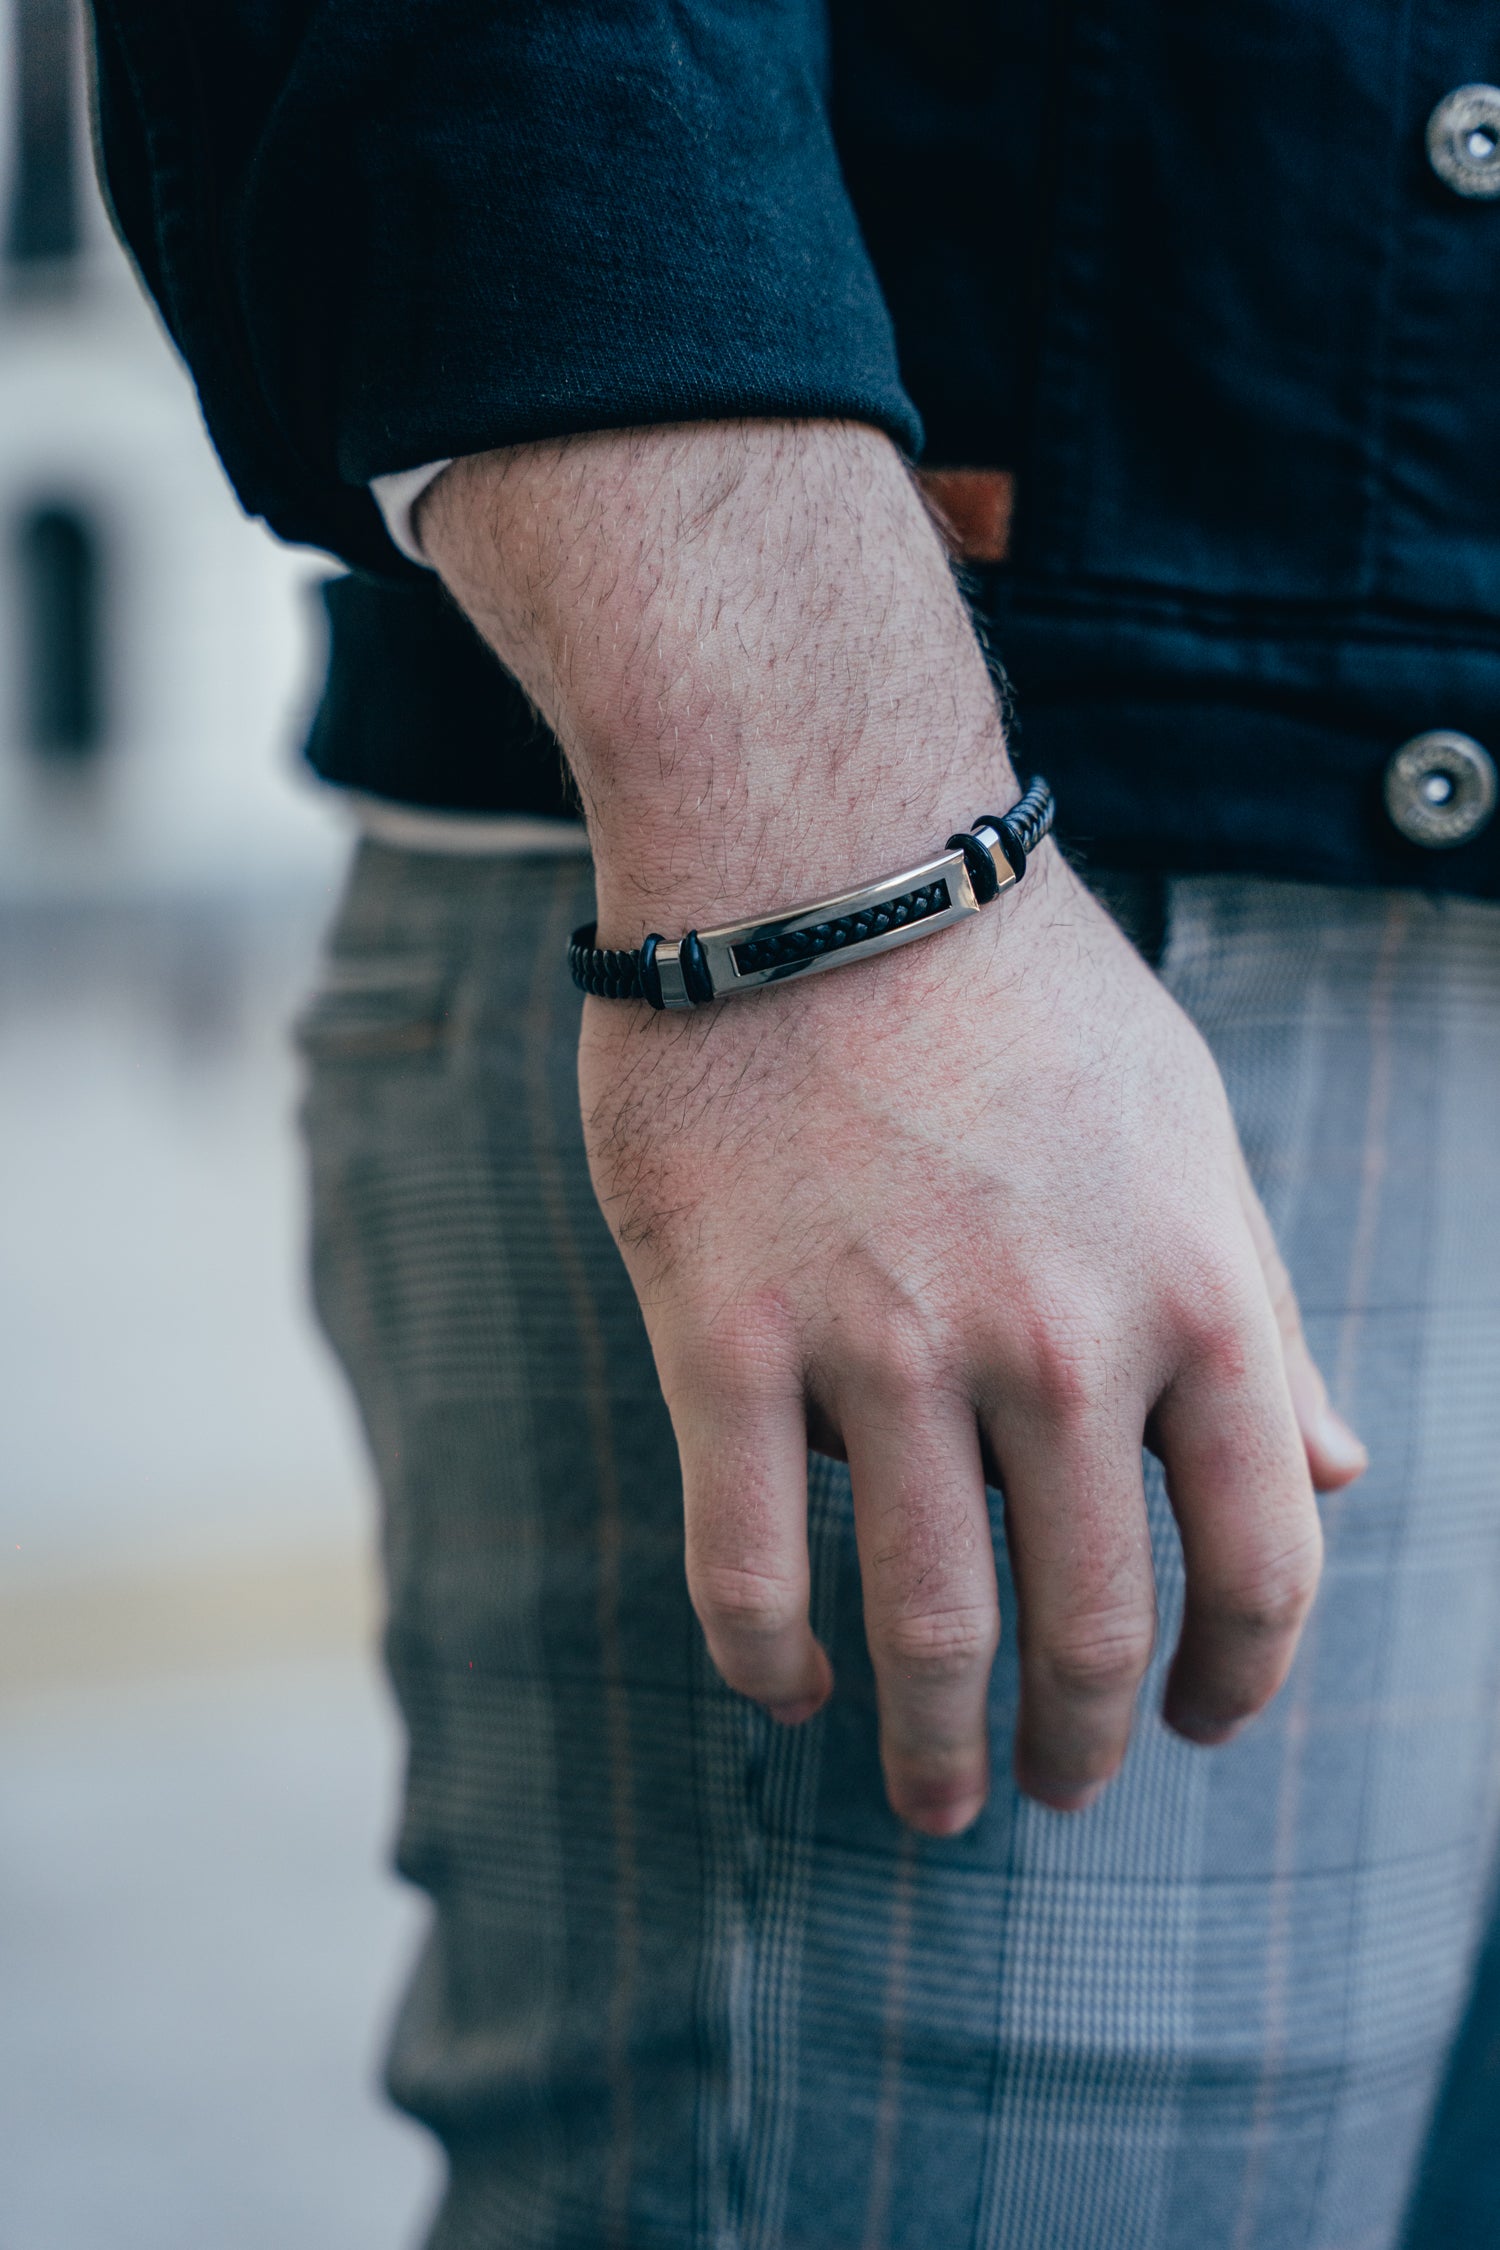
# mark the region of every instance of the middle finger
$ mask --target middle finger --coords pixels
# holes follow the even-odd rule
[[[850,1465],[867,1634],[879,1695],[882,1762],[892,1808],[913,1827],[940,1837],[957,1834],[975,1819],[988,1793],[987,1686],[1000,1630],[995,1567],[976,1422],[967,1401],[902,1381],[862,1382],[839,1395],[838,1417]]]

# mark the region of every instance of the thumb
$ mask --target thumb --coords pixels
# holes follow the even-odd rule
[[[1369,1465],[1365,1446],[1329,1401],[1326,1384],[1306,1342],[1295,1292],[1265,1212],[1251,1180],[1242,1153],[1237,1151],[1238,1184],[1242,1207],[1257,1250],[1282,1341],[1287,1380],[1314,1487],[1319,1492],[1334,1492],[1354,1482]]]

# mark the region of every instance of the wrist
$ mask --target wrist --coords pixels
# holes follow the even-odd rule
[[[647,929],[707,926],[849,887],[933,852],[980,807],[1004,810],[1018,795],[983,657],[922,504],[890,443],[869,430],[833,425],[758,424],[609,434],[458,462],[433,489],[422,512],[422,539],[456,597],[527,689],[561,740],[583,797],[595,853],[602,931],[612,944],[636,944]]]
[[[734,771],[726,778],[717,760],[692,794],[623,789],[609,806],[597,806],[590,821],[600,928],[615,943],[638,944],[648,928],[670,933],[748,920],[874,882],[941,852],[953,831],[968,824],[974,805],[1006,807],[1020,794],[997,731],[984,753],[930,762],[921,743],[857,744],[841,755],[838,745],[804,742],[766,773]]]
[[[1029,858],[1050,831],[1055,811],[1050,787],[1035,776],[1025,794],[1009,812],[977,815],[970,829],[951,834],[942,853],[840,892],[758,913],[748,919],[670,937],[652,932],[638,949],[599,946],[593,921],[574,932],[569,957],[574,982],[586,993],[604,998],[645,1002],[657,1011],[679,1012],[858,963],[940,934],[972,919],[1024,879]]]

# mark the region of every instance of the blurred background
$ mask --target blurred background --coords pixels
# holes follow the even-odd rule
[[[0,1],[0,2250],[382,2250],[413,2241],[435,2180],[425,2142],[381,2105],[377,2056],[418,1911],[386,1871],[396,1786],[396,1732],[375,1663],[366,1476],[357,1430],[307,1311],[289,1021],[307,985],[346,849],[337,815],[297,770],[295,746],[318,675],[315,556],[288,553],[240,516],[201,431],[190,389],[111,234],[94,182],[77,0]]]

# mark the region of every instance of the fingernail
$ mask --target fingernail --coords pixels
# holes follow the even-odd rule
[[[1226,1721],[1197,1717],[1174,1709],[1166,1721],[1173,1731],[1196,1747],[1215,1748],[1226,1744],[1238,1733],[1245,1722],[1241,1720]]]
[[[1332,1465],[1341,1470],[1356,1471],[1368,1466],[1368,1452],[1362,1442],[1339,1413],[1330,1405],[1325,1405],[1319,1417],[1316,1430],[1317,1441]]]
[[[921,1833],[937,1838],[950,1838],[967,1830],[978,1817],[985,1803],[984,1795],[980,1794],[955,1800],[949,1804],[923,1807],[919,1812],[914,1810],[901,1814],[907,1825]]]
[[[1102,1793],[1106,1785],[1101,1781],[1073,1789],[1048,1789],[1039,1799],[1047,1808],[1066,1815],[1079,1813],[1089,1808]]]

